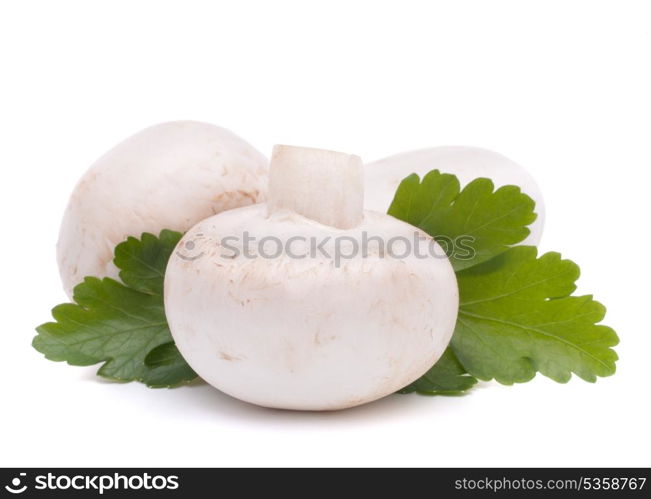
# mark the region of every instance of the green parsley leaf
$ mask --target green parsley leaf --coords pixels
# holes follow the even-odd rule
[[[180,353],[173,341],[158,346],[149,352],[145,358],[144,362],[151,370],[151,378],[156,385],[163,386],[170,386],[178,384],[181,381],[189,381],[194,379],[198,376],[187,363]]]
[[[423,230],[444,244],[459,236],[472,235],[476,256],[468,260],[447,252],[457,275],[460,295],[459,316],[451,343],[442,357],[424,376],[403,389],[400,393],[451,394],[471,388],[478,378],[484,380],[494,379],[504,384],[529,381],[538,372],[559,382],[567,382],[573,372],[588,382],[614,373],[617,356],[612,349],[619,341],[613,329],[599,323],[605,315],[605,307],[588,296],[572,296],[579,273],[578,266],[553,252],[537,257],[536,247],[509,247],[529,235],[526,226],[535,220],[532,200],[513,186],[506,186],[494,191],[491,180],[480,178],[470,183],[460,192],[457,177],[434,170],[423,177],[422,183],[417,175],[408,176],[400,185],[388,213]]]
[[[579,275],[579,266],[568,260],[562,260],[558,253],[547,253],[537,258],[537,250],[533,247],[521,246],[510,249],[491,261],[457,273],[460,295],[459,317],[451,345],[460,362],[471,375],[483,380],[494,379],[503,384],[509,384],[529,381],[538,372],[558,382],[564,383],[570,380],[572,372],[588,382],[594,382],[597,376],[608,376],[614,374],[617,355],[611,347],[617,345],[618,337],[611,328],[598,323],[605,317],[605,307],[590,296],[570,296],[575,289],[575,282]]]
[[[114,264],[120,269],[120,278],[126,286],[144,293],[163,296],[163,289],[164,275],[169,257],[182,237],[181,233],[168,230],[162,230],[159,237],[144,232],[140,239],[129,237],[115,248]]]
[[[424,230],[439,242],[449,257],[455,272],[491,259],[527,237],[529,233],[527,226],[535,220],[534,201],[515,186],[503,186],[496,190],[492,181],[486,178],[475,179],[462,189],[456,176],[433,170],[423,177],[422,183],[415,173],[401,181],[389,210],[388,214]]]
[[[469,375],[456,357],[453,351],[448,347],[441,357],[431,369],[420,378],[398,392],[405,394],[416,392],[425,395],[458,395],[471,388],[477,383],[477,379]]]
[[[51,360],[67,362],[72,365],[91,365],[104,362],[97,373],[107,378],[124,381],[140,381],[152,387],[162,387],[173,386],[195,378],[196,374],[185,363],[173,358],[173,351],[168,347],[162,348],[172,341],[164,310],[162,290],[165,265],[182,234],[164,230],[158,238],[150,234],[143,234],[141,240],[131,237],[116,247],[115,263],[121,271],[120,275],[125,285],[109,278],[99,279],[90,276],[74,288],[74,303],[63,304],[54,308],[52,314],[56,322],[49,322],[38,327],[33,343],[34,348]]]

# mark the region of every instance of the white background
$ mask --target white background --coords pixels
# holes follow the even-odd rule
[[[651,465],[649,393],[651,330],[649,323],[649,172],[651,168],[651,12],[648,2],[614,1],[347,1],[303,2],[36,1],[3,1],[0,7],[1,330],[0,337],[0,465],[26,466],[83,465],[274,465],[603,466]],[[549,208],[542,250],[558,250],[582,266],[579,293],[592,293],[609,308],[606,321],[620,336],[618,374],[591,385],[576,379],[562,386],[545,379],[514,387],[486,384],[465,397],[394,396],[361,408],[336,413],[306,414],[261,409],[238,402],[205,385],[155,391],[136,384],[114,384],[94,377],[94,368],[77,368],[44,360],[30,345],[34,326],[49,320],[49,308],[64,300],[54,257],[59,220],[74,183],[87,167],[110,146],[147,125],[174,119],[197,119],[228,127],[268,154],[273,143],[301,144],[356,153],[368,160],[409,149],[446,144],[476,145],[499,151],[527,167],[538,180]]]

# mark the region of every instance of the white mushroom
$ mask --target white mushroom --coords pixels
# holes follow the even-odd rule
[[[71,297],[73,287],[87,276],[117,277],[117,270],[112,263],[114,247],[129,236],[138,236],[145,231],[156,234],[163,229],[185,231],[201,220],[222,211],[251,204],[264,200],[267,178],[267,159],[250,145],[227,130],[210,124],[188,121],[179,121],[160,124],[146,129],[120,143],[95,162],[80,180],[73,192],[65,213],[60,231],[57,252],[60,274],[66,291]]]
[[[392,393],[423,375],[443,353],[453,333],[458,307],[458,292],[454,272],[443,251],[430,237],[407,224],[380,213],[362,211],[363,197],[362,167],[360,158],[335,152],[285,146],[275,146],[270,168],[269,203],[231,210],[209,218],[196,225],[183,237],[168,264],[165,281],[165,307],[170,328],[181,354],[204,380],[233,397],[263,406],[299,410],[334,410],[359,405]],[[419,241],[421,252],[407,251],[409,241]],[[423,247],[436,252],[436,256],[422,252]]]
[[[407,152],[388,157],[365,165],[365,209],[386,213],[390,205],[400,181],[412,173],[418,174],[421,178],[431,170],[437,169],[445,173],[451,173],[458,177],[462,187],[476,178],[481,177],[491,178],[497,188],[506,185],[515,185],[536,202],[537,220],[529,226],[531,233],[521,244],[537,245],[541,238],[544,224],[545,212],[542,194],[536,182],[524,168],[507,158],[495,152],[479,148],[458,146],[444,146]]]

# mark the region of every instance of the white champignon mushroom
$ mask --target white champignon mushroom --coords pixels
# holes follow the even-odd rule
[[[397,154],[365,165],[365,209],[386,213],[401,180],[413,173],[418,174],[421,178],[431,170],[437,169],[444,173],[450,173],[457,176],[462,187],[479,176],[491,179],[497,188],[506,185],[515,185],[536,202],[537,220],[529,226],[531,233],[521,244],[538,245],[542,235],[544,225],[545,211],[542,193],[532,176],[521,166],[502,155],[492,151],[480,148],[459,146],[442,146]]]
[[[117,271],[112,262],[114,247],[129,236],[140,236],[144,231],[156,234],[164,229],[185,231],[201,220],[222,211],[263,201],[266,188],[268,160],[248,143],[227,130],[210,124],[190,121],[179,121],[159,124],[146,129],[120,143],[95,162],[80,180],[73,192],[66,210],[60,230],[57,252],[60,273],[67,295],[72,296],[72,288],[87,276],[106,277],[117,277]]]
[[[383,214],[362,210],[363,196],[362,166],[359,157],[330,151],[276,145],[271,159],[268,203],[227,211],[200,222],[183,237],[169,262],[165,280],[165,308],[171,331],[181,354],[204,380],[236,398],[263,406],[299,410],[335,410],[359,405],[389,395],[423,375],[440,357],[453,333],[458,307],[458,291],[453,268],[441,249],[431,238],[414,227]],[[405,251],[414,239],[437,254]],[[326,255],[317,249],[322,242]]]

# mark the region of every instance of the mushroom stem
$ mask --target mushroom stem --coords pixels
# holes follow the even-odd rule
[[[360,224],[363,216],[363,174],[361,157],[327,150],[281,145],[276,145],[273,149],[270,166],[268,197],[269,214],[282,209],[288,209],[320,223],[342,229],[350,229]]]

